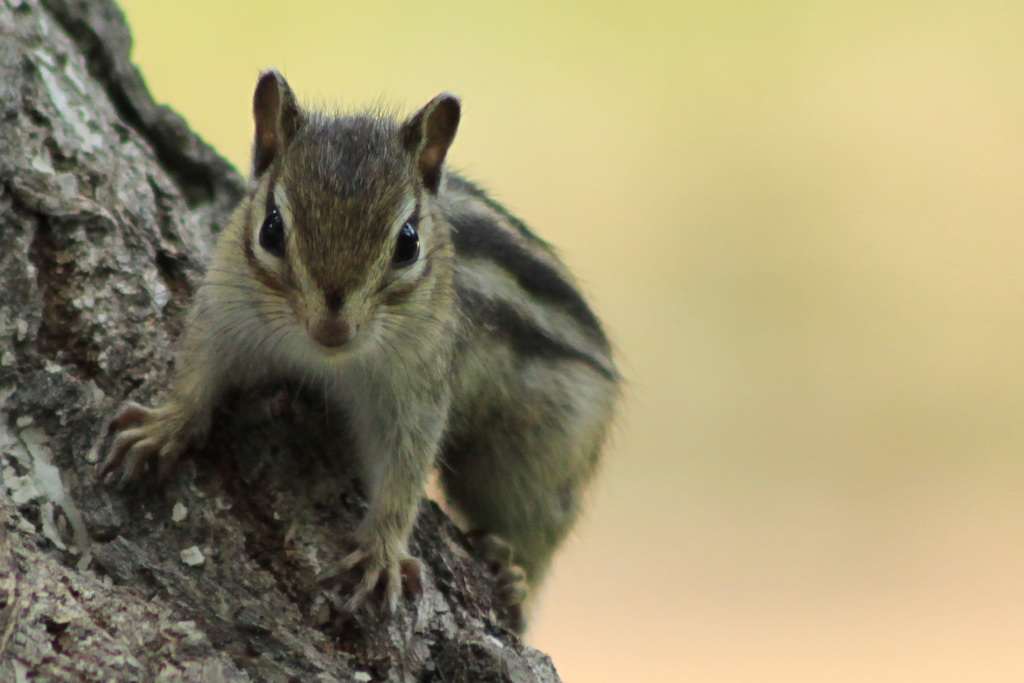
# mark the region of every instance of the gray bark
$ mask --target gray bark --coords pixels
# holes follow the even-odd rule
[[[163,485],[125,494],[98,485],[89,450],[118,406],[127,398],[151,405],[167,390],[175,340],[213,238],[243,191],[243,180],[172,111],[153,102],[129,56],[130,37],[121,12],[108,0],[0,0],[0,510],[0,680],[220,680],[557,681],[551,661],[500,626],[492,604],[493,583],[468,553],[463,537],[434,503],[424,503],[411,547],[425,563],[424,596],[405,600],[396,615],[335,613],[316,586],[314,575],[347,552],[346,536],[366,506],[346,466],[346,441],[321,403],[291,387],[270,386],[228,399],[215,416],[213,434]]]

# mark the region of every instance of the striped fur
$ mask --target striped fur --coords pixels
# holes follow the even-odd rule
[[[467,518],[467,524],[494,532],[512,545],[533,586],[541,581],[554,550],[571,528],[577,516],[584,491],[594,473],[618,393],[619,376],[611,356],[611,347],[602,327],[553,249],[479,188],[457,175],[450,174],[439,201],[451,230],[455,256],[454,288],[461,327],[453,363],[453,408],[442,453],[441,476],[446,492]]]
[[[525,356],[538,355],[586,363],[611,382],[618,377],[610,358],[611,348],[601,325],[552,249],[475,185],[454,174],[449,179],[443,202],[446,207],[455,207],[445,216],[451,226],[457,264],[455,286],[464,318],[473,326],[488,330],[496,339],[503,340]]]

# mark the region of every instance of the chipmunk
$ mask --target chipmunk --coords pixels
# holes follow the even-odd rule
[[[344,608],[359,610],[381,583],[385,608],[395,611],[405,586],[419,586],[420,566],[407,546],[429,474],[437,464],[445,496],[473,532],[486,560],[498,566],[498,597],[511,607],[516,629],[525,628],[521,609],[548,569],[553,553],[576,521],[583,491],[593,477],[618,394],[619,377],[603,329],[551,247],[476,186],[443,166],[460,121],[460,100],[441,93],[404,122],[374,110],[342,116],[301,108],[283,76],[271,69],[260,76],[253,99],[255,129],[250,186],[218,243],[184,330],[170,399],[155,409],[128,402],[109,425],[114,435],[98,472],[105,482],[122,486],[137,481],[151,468],[166,476],[189,445],[207,434],[213,407],[225,390],[277,376],[313,379],[350,419],[356,448],[356,470],[368,494],[368,511],[354,533],[355,549],[334,573],[361,572]]]

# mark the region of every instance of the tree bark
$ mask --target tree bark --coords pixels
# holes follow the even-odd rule
[[[244,190],[243,180],[172,111],[153,102],[137,69],[129,61],[130,37],[123,16],[109,0],[0,0],[0,403],[0,680],[168,680],[558,681],[551,661],[499,625],[490,577],[469,555],[463,536],[434,503],[424,502],[411,546],[426,567],[422,598],[405,600],[395,615],[335,613],[314,578],[347,552],[346,537],[366,505],[346,465],[347,440],[324,405],[291,386],[269,386],[234,396],[216,413],[212,436],[162,485],[131,493],[115,493],[98,484],[90,450],[119,404],[128,399],[151,405],[167,390],[175,343],[210,244]]]

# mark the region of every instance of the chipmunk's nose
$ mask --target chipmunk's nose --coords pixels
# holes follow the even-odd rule
[[[336,348],[344,345],[351,339],[355,329],[336,315],[329,315],[317,321],[312,321],[308,328],[309,335],[317,343],[328,348]]]

